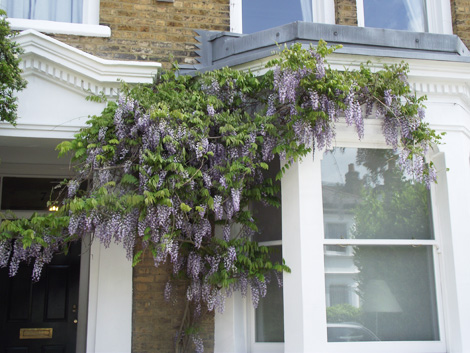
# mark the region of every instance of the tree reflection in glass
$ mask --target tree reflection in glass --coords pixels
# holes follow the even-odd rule
[[[434,239],[432,224],[429,192],[424,185],[415,182],[396,166],[397,155],[392,150],[378,149],[337,148],[325,154],[322,163],[323,208],[325,229],[331,229],[332,224],[346,224],[348,229],[342,234],[325,233],[325,239],[339,239],[337,245],[325,245],[325,268],[328,332],[328,340],[337,342],[354,341],[394,341],[439,340],[432,246],[419,241]],[[332,287],[345,286],[349,291],[340,304],[332,295]],[[361,245],[353,246],[341,245],[348,239],[364,239]],[[394,240],[416,240],[416,245],[392,244]],[[338,247],[344,248],[343,252],[335,251]]]

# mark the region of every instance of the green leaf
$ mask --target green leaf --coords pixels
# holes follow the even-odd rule
[[[184,212],[190,212],[192,208],[184,203],[181,203],[180,205],[180,209]]]

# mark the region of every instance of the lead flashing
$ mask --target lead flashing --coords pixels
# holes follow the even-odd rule
[[[268,57],[281,46],[299,42],[305,45],[316,44],[321,38],[331,45],[340,44],[344,47],[336,52],[338,53],[382,57],[388,57],[408,59],[418,59],[444,61],[470,62],[470,53],[457,35],[412,32],[386,29],[368,28],[325,24],[302,22],[295,22],[289,24],[247,35],[223,32],[198,31],[200,63],[195,68],[202,71],[243,64],[251,61]],[[187,67],[188,72],[194,69]]]

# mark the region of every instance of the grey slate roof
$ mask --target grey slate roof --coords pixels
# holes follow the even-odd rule
[[[370,28],[302,22],[295,22],[289,24],[247,35],[224,32],[198,31],[199,51],[199,65],[181,67],[183,73],[187,73],[217,69],[227,66],[234,66],[271,56],[274,51],[281,45],[299,42],[306,45],[315,44],[322,38],[330,45],[340,44],[344,47],[336,52],[340,53],[409,59],[422,59],[443,61],[470,62],[470,53],[457,35],[450,35]]]

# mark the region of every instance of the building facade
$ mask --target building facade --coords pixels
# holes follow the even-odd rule
[[[183,73],[230,67],[262,73],[264,65],[272,56],[278,45],[300,42],[307,46],[321,39],[344,46],[328,59],[333,68],[354,68],[370,60],[374,67],[406,61],[410,66],[410,83],[418,95],[427,95],[427,121],[439,132],[446,132],[443,143],[428,154],[438,169],[438,183],[426,194],[416,191],[428,204],[409,208],[425,210],[411,218],[419,222],[407,228],[423,230],[417,233],[382,224],[390,232],[363,237],[356,219],[364,202],[359,193],[366,185],[386,195],[388,187],[397,192],[408,185],[394,185],[386,175],[394,170],[391,164],[383,164],[379,178],[358,161],[358,155],[384,159],[387,149],[378,120],[369,120],[362,142],[343,124],[339,124],[334,149],[294,165],[282,181],[282,210],[258,210],[265,244],[282,248],[282,254],[293,273],[284,275],[284,285],[253,310],[250,299],[235,295],[227,301],[226,313],[206,316],[203,333],[208,352],[470,352],[470,338],[465,335],[470,329],[470,268],[466,249],[470,246],[467,221],[470,217],[470,89],[470,56],[465,44],[470,46],[470,0],[387,1],[357,0],[266,1],[242,0],[100,0],[70,1],[70,7],[61,11],[53,1],[38,2],[34,9],[19,1],[0,0],[0,6],[8,10],[13,29],[22,31],[16,39],[25,50],[22,66],[29,87],[19,94],[18,126],[0,125],[0,174],[4,186],[16,178],[51,179],[65,177],[70,173],[67,161],[56,160],[54,146],[85,124],[87,115],[98,114],[104,105],[85,101],[85,95],[102,92],[111,99],[117,97],[120,79],[130,83],[149,82],[160,67],[170,67],[172,59],[178,61]],[[168,276],[164,268],[156,270],[150,258],[133,268],[118,245],[107,249],[85,242],[82,246],[77,315],[77,352],[172,352],[174,335],[184,308],[163,302],[163,290]]]

